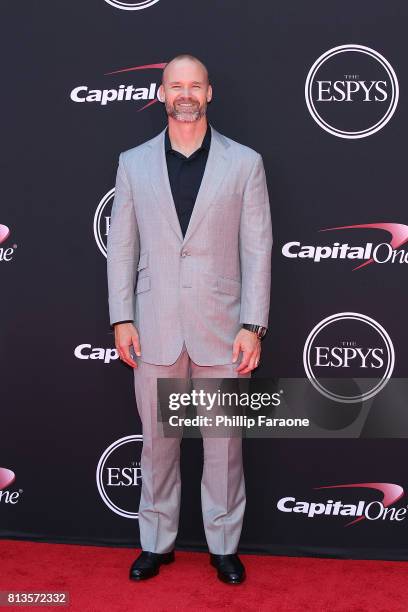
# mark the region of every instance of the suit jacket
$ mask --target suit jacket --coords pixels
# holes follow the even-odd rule
[[[140,337],[142,360],[159,365],[169,365],[175,362],[181,351],[184,340],[191,359],[200,366],[232,363],[232,345],[242,323],[253,323],[267,327],[270,302],[272,232],[270,207],[262,156],[252,149],[222,135],[211,126],[212,138],[205,170],[186,234],[183,238],[169,183],[164,146],[164,130],[150,140],[119,155],[115,192],[107,244],[107,265],[110,324],[127,319],[133,320]]]

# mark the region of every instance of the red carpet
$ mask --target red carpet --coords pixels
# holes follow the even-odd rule
[[[71,601],[70,610],[81,612],[121,612],[142,610],[156,612],[220,610],[254,611],[373,612],[406,612],[408,608],[407,562],[342,560],[269,556],[241,555],[247,570],[247,581],[241,585],[225,585],[216,578],[215,570],[209,565],[208,554],[176,552],[176,563],[161,568],[160,575],[146,582],[133,582],[128,579],[128,570],[139,551],[130,549],[26,542],[22,541],[0,540],[0,590],[47,591],[70,591]],[[19,607],[6,608],[13,610],[64,610],[68,607]]]

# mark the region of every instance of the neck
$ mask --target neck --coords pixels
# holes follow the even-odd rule
[[[178,121],[171,117],[168,118],[168,132],[172,147],[174,149],[186,155],[188,155],[200,147],[204,138],[207,128],[207,119],[205,115],[198,120],[199,121],[187,122]]]

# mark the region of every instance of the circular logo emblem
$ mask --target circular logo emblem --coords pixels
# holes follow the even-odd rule
[[[132,2],[127,1],[127,2],[119,0],[104,0],[109,4],[114,7],[119,9],[131,11],[132,10],[141,10],[150,7],[160,1],[158,0],[135,0]]]
[[[105,195],[99,203],[94,216],[93,229],[96,243],[101,253],[107,258],[107,239],[109,231],[111,214],[115,191],[115,188],[113,188],[105,194]]]
[[[142,479],[140,461],[143,437],[142,435],[131,435],[120,439],[111,444],[104,452],[99,460],[96,472],[96,483],[103,502],[115,513],[125,518],[138,519],[138,512],[133,509],[138,507],[138,497],[140,501],[140,492]]]
[[[349,403],[360,402],[373,397],[381,391],[391,377],[394,368],[395,358],[394,348],[391,339],[385,329],[373,319],[363,314],[351,312],[344,312],[329,316],[315,326],[310,333],[304,346],[303,361],[305,372],[312,385],[325,397],[338,402]]]
[[[362,138],[373,134],[386,125],[396,110],[399,96],[399,89],[397,77],[391,65],[380,53],[364,45],[348,44],[335,47],[326,52],[315,61],[308,73],[305,85],[305,98],[308,109],[313,118],[320,127],[331,134],[342,138],[353,139]]]

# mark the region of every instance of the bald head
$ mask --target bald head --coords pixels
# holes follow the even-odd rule
[[[198,67],[201,74],[201,80],[208,85],[209,83],[209,77],[207,68],[204,63],[194,56],[189,54],[180,54],[168,62],[165,67],[162,74],[162,83],[169,82],[176,69],[178,69],[177,72],[184,69],[188,70],[192,63],[193,63],[197,69]]]

